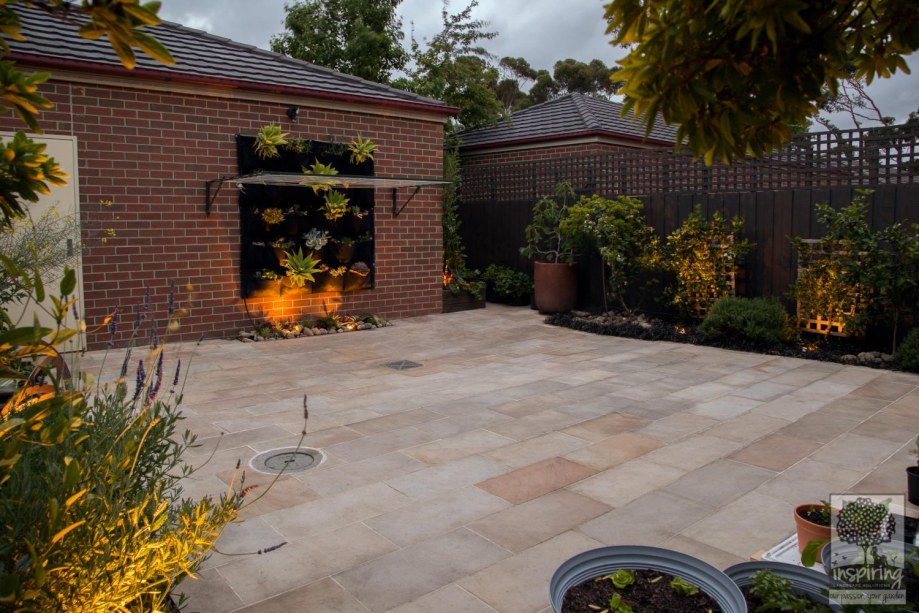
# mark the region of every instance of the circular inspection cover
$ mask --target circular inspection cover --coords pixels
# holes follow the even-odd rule
[[[291,447],[271,450],[256,455],[250,462],[251,467],[260,472],[271,474],[299,472],[318,466],[324,461],[325,457],[321,451],[310,448],[299,448]]]

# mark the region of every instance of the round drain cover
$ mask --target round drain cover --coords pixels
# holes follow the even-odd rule
[[[276,474],[282,472],[287,473],[303,471],[321,464],[324,459],[324,454],[319,450],[308,448],[298,448],[293,447],[270,450],[256,455],[250,462],[251,467],[258,471],[271,474]]]

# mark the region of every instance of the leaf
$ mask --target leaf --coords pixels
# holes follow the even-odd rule
[[[170,65],[174,65],[175,61],[169,52],[159,41],[152,37],[137,31],[134,36],[136,45],[148,55],[152,58],[163,64]]]
[[[68,488],[74,487],[79,483],[81,475],[80,464],[75,458],[65,458],[66,467],[63,476],[63,483]]]
[[[53,536],[50,543],[53,545],[62,539],[69,533],[84,524],[86,520],[81,520],[61,530]]]
[[[36,327],[32,327],[24,327],[14,328],[0,334],[0,350],[15,347],[28,346],[40,343],[45,336],[53,332],[50,328]]]
[[[61,281],[59,287],[61,296],[67,296],[73,293],[76,287],[76,274],[74,270],[68,267],[65,270],[64,276]]]

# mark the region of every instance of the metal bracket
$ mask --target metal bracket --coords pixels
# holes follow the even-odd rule
[[[206,181],[205,214],[209,216],[211,211],[212,206],[219,194],[224,182],[233,178],[232,176],[225,176],[220,178]],[[211,194],[211,185],[217,182],[217,187],[213,194]]]
[[[392,189],[392,213],[393,217],[398,217],[411,201],[415,197],[422,186],[419,185],[415,187],[414,191],[402,205],[401,207],[397,207],[397,189],[395,188]]]

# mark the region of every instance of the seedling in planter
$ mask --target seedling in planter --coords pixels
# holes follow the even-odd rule
[[[286,261],[284,265],[287,270],[286,275],[289,282],[294,286],[300,288],[304,287],[307,282],[312,282],[315,280],[314,275],[321,271],[321,263],[308,254],[304,255],[301,248],[295,253],[285,250],[285,255]]]
[[[692,596],[699,593],[699,588],[679,577],[674,577],[670,584],[674,591],[681,596]]]
[[[815,604],[805,597],[797,595],[793,590],[792,582],[786,578],[778,576],[767,570],[756,571],[753,577],[753,583],[749,590],[752,595],[761,601],[761,605],[755,611],[777,611],[797,613],[830,613],[829,609],[821,605]]]
[[[621,594],[614,592],[610,599],[608,613],[633,613],[632,607],[623,601]]]
[[[603,578],[605,579],[610,579],[617,589],[623,589],[634,583],[635,579],[633,572],[625,569],[620,569]]]
[[[379,148],[369,139],[365,140],[359,135],[347,146],[350,153],[350,161],[359,165],[369,159],[372,160],[374,152]]]

